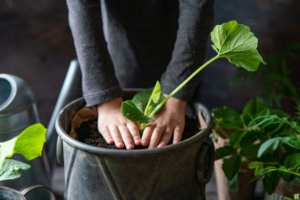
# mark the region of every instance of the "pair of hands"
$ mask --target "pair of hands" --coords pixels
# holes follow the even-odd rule
[[[148,148],[152,148],[161,147],[167,145],[172,137],[173,135],[173,144],[178,143],[181,139],[182,134],[184,129],[185,121],[185,116],[186,102],[172,97],[166,102],[162,111],[155,116],[155,121],[147,125],[143,133],[142,139],[140,136],[140,129],[139,125],[131,121],[124,117],[120,111],[121,105],[123,101],[122,98],[113,99],[113,100],[99,104],[97,107],[98,113],[98,129],[108,144],[114,144],[119,148],[125,148],[129,150],[134,149],[134,146],[148,146]]]

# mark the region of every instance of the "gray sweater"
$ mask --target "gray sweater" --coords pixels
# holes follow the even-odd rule
[[[153,87],[156,81],[160,80],[163,92],[167,94],[171,92],[203,63],[205,55],[206,45],[213,19],[213,6],[214,0],[95,0],[67,0],[70,27],[73,35],[77,56],[81,67],[83,95],[88,105],[94,105],[122,96],[122,88],[144,88]],[[174,96],[182,100],[189,101],[192,97],[200,78],[200,74]]]

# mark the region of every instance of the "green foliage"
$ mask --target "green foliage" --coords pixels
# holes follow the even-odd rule
[[[287,173],[296,176],[300,176],[300,132],[299,121],[295,121],[296,117],[290,117],[290,115],[280,110],[272,108],[258,98],[253,98],[245,106],[242,114],[237,115],[237,111],[229,107],[212,108],[212,113],[214,124],[213,134],[228,139],[230,143],[220,148],[216,149],[215,160],[223,159],[223,163],[222,168],[227,179],[232,182],[230,184],[234,186],[238,183],[234,183],[238,170],[244,162],[248,163],[248,168],[254,170],[255,179],[262,178],[264,187],[267,193],[273,193],[278,183],[279,179],[285,177]]]
[[[259,97],[260,95],[270,107],[275,105],[281,107],[281,99],[290,99],[298,105],[300,104],[300,98],[299,85],[296,85],[291,81],[290,76],[296,66],[289,65],[289,60],[294,60],[299,57],[300,43],[292,43],[285,48],[279,51],[273,55],[268,55],[266,59],[267,65],[261,65],[256,72],[250,73],[244,70],[239,70],[232,80],[232,84],[233,83],[241,79],[248,83],[250,81],[258,85],[262,86]]]
[[[124,101],[121,108],[122,114],[127,118],[133,122],[142,123],[142,131],[146,124],[153,121],[153,115],[160,111],[166,101],[173,96],[204,68],[216,60],[222,58],[226,58],[233,64],[249,71],[255,71],[260,64],[261,63],[266,64],[256,49],[257,47],[257,39],[246,25],[238,24],[235,20],[216,26],[211,33],[211,39],[213,43],[212,47],[217,53],[217,55],[209,60],[201,66],[184,81],[167,96],[164,97],[158,81],[154,88],[136,96],[131,100]]]
[[[237,155],[235,155],[228,158],[224,158],[223,161],[222,168],[225,174],[225,176],[229,179],[227,180],[232,180],[237,174],[240,167],[241,161],[241,156]]]
[[[26,170],[30,169],[30,165],[26,164],[25,163],[10,159],[6,159],[3,164],[3,166],[1,170],[0,171],[0,181],[7,180],[15,179],[20,177],[21,175],[21,170]]]
[[[45,127],[41,123],[37,123],[28,127],[19,134],[18,136],[0,144],[0,180],[12,179],[20,177],[20,169],[24,170],[29,169],[28,165],[17,161],[5,159],[12,157],[15,153],[20,154],[25,157],[26,160],[31,160],[41,155],[44,143],[46,141],[45,137],[46,131]]]

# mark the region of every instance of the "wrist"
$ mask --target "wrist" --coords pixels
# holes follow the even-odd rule
[[[187,104],[187,102],[174,97],[172,97],[166,102],[165,106],[168,110],[168,108],[173,108],[173,109],[175,108],[180,110],[184,110],[185,111]]]
[[[115,109],[120,110],[121,105],[123,101],[122,97],[118,97],[120,98],[113,99],[105,102],[103,102],[97,105],[97,108],[98,112],[103,111],[108,111],[117,110]]]

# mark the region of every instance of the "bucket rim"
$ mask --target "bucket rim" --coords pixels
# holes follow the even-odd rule
[[[76,104],[82,103],[84,106],[84,98],[83,97],[76,99],[65,106],[59,113],[56,119],[55,126],[58,136],[66,143],[81,150],[100,155],[119,156],[141,156],[157,154],[164,152],[169,152],[173,150],[182,149],[185,147],[190,145],[195,142],[201,142],[202,139],[208,136],[210,131],[212,127],[212,118],[210,113],[208,109],[202,104],[198,102],[195,102],[199,108],[204,113],[206,121],[206,127],[194,135],[178,143],[164,146],[159,148],[147,149],[135,149],[131,150],[123,149],[116,149],[102,148],[86,144],[79,141],[73,138],[62,128],[60,120],[63,115],[64,115],[66,111],[71,105]]]

